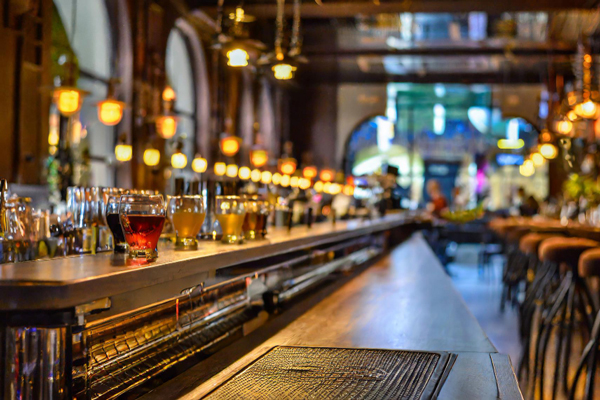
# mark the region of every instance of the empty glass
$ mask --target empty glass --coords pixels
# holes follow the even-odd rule
[[[206,214],[205,208],[202,196],[196,195],[178,195],[170,198],[168,206],[168,216],[171,223],[176,234],[176,248],[190,250],[197,249],[197,237],[203,224]]]
[[[241,243],[243,240],[242,231],[242,227],[244,220],[246,211],[245,206],[245,201],[238,196],[216,196],[215,209],[215,215],[221,227],[223,235],[221,241],[230,244]]]
[[[123,195],[120,199],[120,203],[119,210],[121,223],[126,241],[129,246],[129,254],[131,258],[138,259],[155,260],[158,255],[157,246],[165,221],[165,208],[162,195]]]

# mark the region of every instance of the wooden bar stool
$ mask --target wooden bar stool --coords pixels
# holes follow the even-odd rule
[[[529,259],[527,274],[525,293],[525,297],[520,308],[520,332],[523,345],[523,349],[517,372],[519,377],[522,378],[525,371],[529,376],[530,366],[530,353],[532,337],[532,323],[537,304],[543,301],[553,278],[556,276],[556,268],[554,263],[541,263],[538,257],[538,251],[539,247],[544,240],[556,237],[562,237],[561,233],[546,233],[532,232],[523,236],[520,240],[519,245],[519,250]]]
[[[552,332],[557,325],[557,344],[552,399],[556,397],[561,369],[564,373],[563,388],[567,394],[569,389],[567,378],[569,359],[566,356],[561,368],[561,359],[564,341],[566,355],[570,353],[571,340],[575,319],[576,309],[582,313],[584,322],[588,323],[587,310],[589,306],[595,313],[595,306],[591,299],[586,283],[578,274],[578,262],[582,253],[600,245],[598,242],[589,239],[556,237],[543,240],[539,247],[538,254],[541,261],[553,263],[559,266],[559,270],[562,277],[558,289],[542,304],[542,316],[535,348],[535,365],[532,387],[535,395],[536,384],[539,380],[539,398],[544,399],[544,370],[547,347]]]
[[[597,312],[593,323],[593,327],[591,332],[590,339],[583,352],[570,389],[569,399],[574,399],[578,381],[583,371],[583,369],[587,364],[587,376],[585,386],[585,393],[584,398],[590,400],[594,398],[594,382],[598,352],[598,348],[600,344],[600,311]],[[600,277],[600,248],[595,248],[584,252],[581,256],[579,262],[578,271],[581,278]]]
[[[519,247],[521,238],[530,233],[530,228],[526,225],[513,225],[504,227],[506,255],[506,261],[502,279],[503,283],[503,288],[500,307],[501,312],[504,310],[506,302],[510,301],[513,305],[517,305],[517,295],[518,289],[522,282],[526,281],[527,268],[529,261],[528,257],[520,251]]]

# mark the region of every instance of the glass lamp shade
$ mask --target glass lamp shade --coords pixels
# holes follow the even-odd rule
[[[250,179],[251,171],[249,167],[244,166],[244,167],[239,168],[238,174],[239,178],[243,180],[247,180]]]
[[[238,166],[235,164],[229,164],[231,165],[227,165],[226,172],[226,176],[233,178],[237,177],[238,173]]]
[[[117,160],[122,162],[126,162],[131,160],[132,156],[132,146],[128,144],[123,143],[119,144],[115,147],[115,155]]]
[[[83,102],[83,98],[88,92],[79,89],[74,87],[60,87],[54,90],[54,101],[59,111],[63,116],[68,117],[73,115],[80,111]]]
[[[148,166],[155,166],[159,164],[160,160],[160,151],[156,149],[153,148],[149,148],[144,151],[143,158],[144,163]]]
[[[221,176],[225,175],[227,167],[225,163],[221,162],[217,162],[214,166],[214,171],[215,175],[220,176]]]
[[[283,159],[279,160],[279,170],[282,174],[291,175],[296,171],[297,163],[295,159],[293,158],[285,158],[287,159]]]
[[[252,150],[250,153],[250,160],[253,166],[257,168],[259,168],[267,164],[268,158],[268,154],[266,150]]]
[[[291,178],[289,175],[283,175],[281,179],[280,185],[283,187],[287,187],[290,186],[290,182]]]
[[[320,180],[321,180],[325,182],[331,182],[334,178],[335,177],[335,173],[333,170],[329,169],[323,169],[320,174]]]
[[[270,184],[272,180],[272,173],[269,171],[263,171],[261,175],[261,183],[266,184]]]
[[[166,86],[162,93],[162,97],[163,101],[167,102],[171,102],[176,100],[176,94],[174,90],[170,86]]]
[[[318,173],[317,168],[314,166],[308,166],[304,168],[303,169],[303,177],[307,179],[313,179],[317,177]]]
[[[158,133],[161,137],[165,139],[169,139],[173,137],[177,130],[178,118],[174,116],[168,115],[164,115],[166,116],[161,116],[156,119],[156,128]]]
[[[272,183],[276,185],[279,185],[281,181],[282,177],[282,175],[278,173],[274,173],[272,177]]]
[[[238,47],[227,52],[226,55],[228,60],[226,65],[233,67],[244,67],[248,65],[249,55],[247,51]]]
[[[98,118],[104,125],[111,126],[117,125],[121,120],[123,116],[123,112],[125,105],[125,103],[112,99],[109,99],[102,101],[97,104],[98,110]]]
[[[288,80],[293,78],[296,67],[286,63],[278,63],[272,67],[275,79],[280,80]]]
[[[558,150],[556,146],[550,143],[545,143],[540,146],[539,151],[542,156],[547,159],[555,159],[558,154]],[[533,167],[533,163],[532,161],[532,165]]]
[[[187,163],[187,159],[186,155],[180,152],[175,152],[171,157],[171,163],[172,167],[178,169],[182,169],[186,167]]]
[[[199,173],[204,173],[207,169],[207,161],[204,157],[196,156],[192,162],[192,168],[194,172]]]
[[[261,181],[261,171],[257,169],[255,169],[251,171],[251,173],[250,177],[252,181],[256,183]]]
[[[233,156],[239,152],[241,140],[239,137],[232,136],[228,136],[221,139],[219,144],[221,151],[224,155],[229,157]]]

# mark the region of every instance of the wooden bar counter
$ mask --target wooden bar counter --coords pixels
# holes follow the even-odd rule
[[[143,397],[144,400],[199,399],[273,347],[278,345],[355,348],[400,349],[455,352],[459,355],[439,395],[443,399],[522,399],[509,358],[497,352],[455,289],[433,253],[420,235],[416,234],[375,264],[333,284],[303,300],[243,338]]]

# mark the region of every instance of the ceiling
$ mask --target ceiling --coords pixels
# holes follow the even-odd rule
[[[340,1],[302,0],[302,19],[303,53],[310,62],[298,68],[296,83],[343,82],[398,82],[517,83],[534,83],[544,81],[550,70],[569,76],[579,34],[596,36],[600,19],[596,7],[600,0],[506,0],[499,2],[480,0],[411,0],[395,1],[373,0],[346,0]],[[250,36],[272,46],[274,35],[275,0],[244,0],[245,13],[258,17],[256,22],[249,24]],[[215,0],[187,0],[190,6],[216,17]],[[291,16],[291,1],[287,0],[286,11]],[[288,18],[287,30],[292,21]]]

